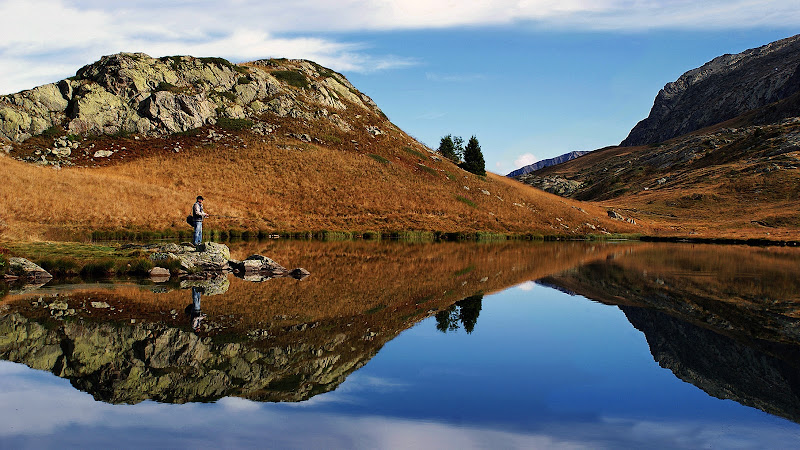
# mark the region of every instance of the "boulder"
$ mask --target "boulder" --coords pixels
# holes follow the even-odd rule
[[[11,274],[22,278],[38,280],[51,279],[53,276],[41,267],[30,261],[24,258],[16,257],[11,257],[9,260],[9,268]]]
[[[153,262],[175,260],[180,262],[181,269],[190,272],[221,272],[231,270],[228,262],[230,258],[230,250],[226,245],[210,242],[205,244],[201,244],[197,249],[187,246],[182,246],[175,244],[165,244],[149,257]]]
[[[266,256],[258,255],[252,255],[241,261],[231,261],[232,267],[238,272],[243,272],[247,274],[251,274],[261,272],[270,272],[276,275],[288,273],[287,269]]]
[[[289,274],[292,277],[299,280],[302,280],[307,277],[310,276],[310,272],[303,268],[297,268],[292,270]]]

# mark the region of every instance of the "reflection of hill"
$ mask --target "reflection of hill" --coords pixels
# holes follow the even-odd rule
[[[669,368],[678,377],[699,387],[713,396],[728,399],[800,422],[800,306],[800,253],[794,249],[756,249],[739,247],[647,245],[617,255],[605,261],[597,261],[555,276],[544,278],[544,282],[607,304],[619,305],[632,324],[645,334],[654,358],[662,367]]]
[[[763,342],[757,347],[751,347],[726,336],[694,325],[652,309],[620,306],[631,324],[644,333],[653,356],[660,366],[671,370],[678,378],[691,383],[714,397],[734,400],[742,404],[800,423],[800,350],[798,346]]]
[[[69,378],[76,387],[91,393],[100,400],[117,403],[134,403],[149,399],[166,402],[208,401],[232,395],[263,401],[299,401],[336,388],[352,372],[370,360],[385,343],[420,320],[478,292],[491,292],[603,257],[621,247],[579,243],[561,244],[459,244],[421,245],[357,243],[282,242],[260,244],[234,251],[267,254],[290,267],[306,266],[313,275],[300,283],[292,279],[277,279],[262,283],[249,283],[233,278],[226,294],[202,297],[202,311],[208,315],[198,335],[192,332],[183,310],[191,300],[190,291],[125,285],[110,289],[92,289],[85,286],[75,290],[52,291],[5,299],[0,310],[0,357]]]

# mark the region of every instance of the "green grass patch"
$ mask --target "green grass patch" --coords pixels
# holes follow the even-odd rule
[[[373,314],[378,312],[386,308],[388,306],[384,304],[382,304],[365,311],[365,314]]]
[[[291,86],[299,88],[304,89],[309,87],[309,82],[307,77],[302,73],[297,71],[291,70],[282,70],[280,71],[275,71],[271,72],[271,75],[280,81],[290,85]]]
[[[472,265],[469,266],[454,273],[453,277],[459,277],[467,274],[470,273],[476,269],[476,267]]]
[[[368,154],[368,156],[379,162],[384,164],[388,164],[390,161],[384,157],[376,154]]]
[[[410,147],[406,146],[402,148],[402,150],[410,154],[422,159],[427,159],[427,156],[420,152]]]
[[[223,98],[232,102],[235,102],[237,98],[236,94],[232,92],[228,91],[222,91],[212,90],[210,94],[212,96]]]
[[[473,208],[477,208],[477,205],[472,201],[464,197],[460,196],[455,196],[456,200],[457,200]]]
[[[220,57],[202,57],[197,59],[206,64],[212,64],[224,67],[226,67],[239,73],[249,73],[248,69],[244,67],[236,65],[225,59]]]
[[[39,135],[46,138],[56,138],[64,134],[63,127],[57,125],[53,125],[44,130],[44,131]]]
[[[426,172],[433,175],[438,175],[438,172],[434,169],[427,166],[423,164],[418,164],[418,167],[425,172]]]
[[[112,276],[115,271],[115,261],[112,259],[105,259],[100,261],[90,262],[84,265],[80,272],[80,276],[87,278],[106,278]]]
[[[250,129],[254,123],[252,120],[246,119],[238,119],[223,117],[217,118],[217,126],[225,130],[233,131]]]

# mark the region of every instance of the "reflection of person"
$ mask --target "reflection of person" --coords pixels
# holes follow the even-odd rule
[[[199,331],[201,322],[207,316],[201,312],[201,296],[203,292],[203,288],[194,286],[192,289],[192,304],[190,304],[186,307],[185,312],[189,319],[191,326],[195,332]]]
[[[193,206],[192,213],[194,220],[195,226],[193,244],[196,246],[200,244],[202,240],[202,227],[203,219],[209,215],[203,211],[203,202],[204,200],[202,196],[197,196],[195,204]]]

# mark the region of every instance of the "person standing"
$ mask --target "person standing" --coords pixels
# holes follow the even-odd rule
[[[202,227],[203,219],[209,215],[204,212],[203,205],[203,200],[204,200],[202,196],[197,196],[195,204],[194,203],[192,213],[194,220],[195,225],[193,243],[196,247],[201,243],[202,239]]]

